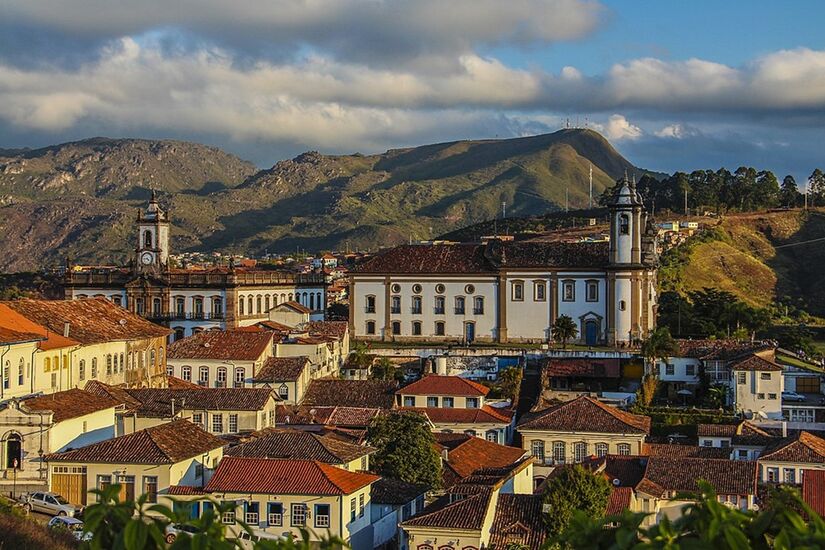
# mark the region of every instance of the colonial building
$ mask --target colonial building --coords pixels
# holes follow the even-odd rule
[[[656,285],[658,259],[655,248],[655,233],[634,184],[625,179],[618,187],[610,206],[610,243],[520,242],[506,242],[494,239],[482,244],[450,243],[400,246],[379,254],[356,268],[350,275],[350,333],[359,339],[391,341],[493,341],[501,343],[519,341],[545,342],[551,338],[550,328],[557,317],[564,315],[571,317],[579,327],[579,342],[590,345],[634,342],[644,338],[654,327],[657,296]]]
[[[144,317],[171,326],[177,339],[205,329],[224,329],[250,325],[267,318],[267,311],[280,303],[295,301],[309,309],[313,319],[324,319],[326,284],[323,273],[298,274],[289,272],[238,267],[231,260],[228,267],[216,267],[208,269],[172,268],[169,259],[169,241],[170,219],[153,194],[147,210],[138,214],[136,221],[137,244],[129,267],[111,267],[77,268],[69,265],[63,283],[66,298],[104,297]]]

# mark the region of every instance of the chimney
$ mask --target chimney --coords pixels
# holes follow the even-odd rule
[[[68,321],[64,321],[63,334],[64,338],[68,338],[70,333],[70,324]]]

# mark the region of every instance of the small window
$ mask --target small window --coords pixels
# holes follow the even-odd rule
[[[686,365],[685,369],[686,371],[686,375],[689,376],[695,376],[695,365]]]
[[[304,526],[306,523],[306,504],[291,504],[291,526]]]
[[[771,380],[772,378],[772,374],[769,372],[764,372],[760,373],[760,379],[763,380]]]
[[[415,407],[415,397],[413,396],[404,396],[403,402],[405,407]]]
[[[143,476],[143,492],[147,497],[147,502],[152,503],[157,503],[158,476]]]
[[[367,321],[366,324],[366,334],[373,335],[376,333],[376,328],[375,321]]]
[[[454,406],[454,398],[452,397],[443,397],[442,400],[442,407],[447,408],[453,408]]]
[[[229,414],[229,418],[228,427],[230,433],[238,433],[238,414]]]
[[[191,367],[189,366],[183,366],[181,369],[181,378],[186,381],[191,381]]]
[[[390,303],[391,304],[390,311],[393,314],[401,314],[401,300],[400,296],[391,296]]]
[[[414,321],[412,324],[412,335],[416,336],[420,336],[422,333],[422,325],[420,321]]]
[[[401,323],[398,321],[393,321],[392,324],[392,334],[395,335],[400,335],[401,333]]]
[[[474,304],[473,313],[476,315],[484,315],[484,296],[475,296],[473,300]]]
[[[524,290],[523,283],[524,282],[518,281],[512,283],[512,301],[523,301],[524,298],[523,293]]]
[[[619,303],[619,307],[620,311],[625,311],[626,309],[626,303],[624,300],[620,300]]]
[[[315,504],[315,515],[314,524],[316,528],[330,528],[330,504]]]
[[[745,384],[746,382],[746,373],[744,372],[738,372],[737,375],[737,383],[740,384]]]
[[[212,431],[215,433],[223,433],[223,414],[212,414]]]
[[[765,393],[758,393],[757,395],[757,399],[762,400],[766,399],[765,398]]]
[[[545,461],[545,448],[544,441],[540,440],[533,440],[531,443],[531,452],[532,456],[542,463]]]
[[[619,455],[623,455],[625,456],[630,455],[631,451],[631,447],[630,444],[622,443],[621,443],[617,445],[617,451]]]
[[[619,228],[620,234],[625,235],[629,234],[629,216],[626,214],[621,214],[619,221]]]
[[[566,444],[562,441],[553,442],[553,460],[558,463],[562,464],[565,463],[566,455]]]
[[[478,398],[473,397],[470,397],[466,398],[466,408],[478,408]]]
[[[412,296],[412,314],[422,314],[422,300],[421,296]]]
[[[283,503],[269,502],[267,506],[267,518],[269,526],[283,526]]]
[[[462,296],[457,296],[455,299],[455,313],[462,315],[465,313],[465,298]]]
[[[665,370],[666,375],[673,376],[675,373],[675,366],[672,364],[667,364]]]
[[[192,423],[199,426],[203,427],[203,413],[193,413],[192,418]]]
[[[587,281],[586,286],[586,301],[591,302],[597,302],[599,299],[599,285],[598,281]]]
[[[427,399],[427,407],[431,408],[435,408],[438,407],[438,397],[436,396],[428,396]]]
[[[488,430],[485,435],[485,439],[490,442],[497,443],[499,443],[499,435],[497,430]]]
[[[534,284],[534,301],[546,301],[546,283],[543,281],[535,281]]]
[[[777,399],[777,394],[775,393],[769,393],[768,395],[768,399],[770,400],[774,400]]]
[[[376,303],[375,296],[366,296],[366,301],[365,312],[368,313],[375,313],[376,309]]]
[[[571,302],[575,301],[575,281],[562,281],[562,301],[567,302]]]
[[[608,444],[603,442],[595,443],[595,453],[597,457],[603,457],[607,455],[609,450]]]
[[[289,390],[287,385],[286,384],[282,384],[279,388],[278,392],[279,396],[282,400],[287,400],[289,397]]]
[[[445,334],[445,323],[442,321],[439,321],[435,322],[435,335],[438,336],[444,336]]]
[[[445,314],[445,300],[444,296],[436,296],[434,300],[434,313],[440,315]]]

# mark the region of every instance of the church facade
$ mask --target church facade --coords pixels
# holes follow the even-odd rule
[[[589,345],[626,345],[643,339],[655,328],[658,260],[656,253],[655,232],[633,183],[625,178],[618,186],[610,205],[610,242],[556,242],[491,240],[485,243],[428,244],[401,246],[382,252],[355,269],[350,276],[350,332],[356,339],[407,342],[546,342],[551,339],[551,326],[559,316],[566,315],[573,319],[578,328],[578,343]]]
[[[233,264],[205,269],[187,269],[171,268],[169,261],[170,220],[167,212],[162,209],[153,193],[147,209],[139,212],[136,220],[137,246],[130,266],[114,268],[95,267],[82,269],[68,266],[63,282],[65,299],[103,297],[150,320],[171,327],[175,340],[203,330],[239,328],[268,319],[268,311],[278,304],[293,301],[310,308],[312,320],[323,320],[325,311],[327,283],[322,273],[301,274],[282,271],[242,268]]]

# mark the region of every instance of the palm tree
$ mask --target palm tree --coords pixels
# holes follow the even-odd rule
[[[578,327],[571,317],[566,315],[560,315],[555,321],[551,327],[551,333],[554,340],[561,343],[563,348],[565,348],[567,341],[578,337]]]
[[[660,327],[650,334],[647,339],[642,342],[641,349],[641,354],[651,365],[655,365],[660,360],[664,360],[668,357],[674,356],[678,351],[678,345],[667,327]]]

